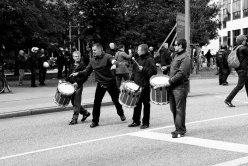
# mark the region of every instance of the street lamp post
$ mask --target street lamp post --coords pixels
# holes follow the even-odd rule
[[[187,42],[187,52],[190,53],[190,0],[185,0],[185,38]]]

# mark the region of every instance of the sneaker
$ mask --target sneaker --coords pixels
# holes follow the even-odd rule
[[[225,82],[221,85],[226,86],[228,86],[228,84],[229,83]]]
[[[73,125],[77,124],[77,120],[76,119],[72,119],[70,123],[69,124],[69,125]]]
[[[185,135],[185,133],[181,133],[176,131],[174,132],[172,132],[172,138],[178,138],[186,136]]]
[[[125,121],[126,119],[125,115],[121,115],[123,116],[120,116],[121,121]]]
[[[149,128],[149,125],[145,124],[142,124],[140,127],[140,129],[144,129]]]
[[[90,125],[90,128],[93,128],[98,126],[99,124],[95,122],[91,122],[93,123]]]
[[[236,107],[230,102],[232,101],[229,101],[225,100],[224,103],[228,105],[230,107]]]
[[[83,116],[81,120],[81,122],[83,122],[91,115],[88,111],[85,115],[84,113]]]
[[[127,126],[130,127],[136,127],[140,125],[141,124],[139,124],[135,122],[132,123]]]

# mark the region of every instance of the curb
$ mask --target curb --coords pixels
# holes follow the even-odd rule
[[[14,112],[5,113],[1,113],[0,115],[0,119],[3,119],[17,117],[26,116],[42,114],[49,113],[57,112],[61,112],[65,111],[72,110],[73,107],[71,106],[63,108],[61,107],[48,107],[33,109],[22,110]],[[113,105],[113,102],[111,101],[107,102],[104,102],[100,105],[104,106],[108,106]],[[83,104],[82,106],[85,108],[92,108],[93,106],[93,104],[91,103],[89,104]]]

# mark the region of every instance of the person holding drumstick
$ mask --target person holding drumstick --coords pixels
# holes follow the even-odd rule
[[[93,71],[94,69],[95,75],[95,79],[97,83],[97,87],[96,87],[94,104],[92,114],[93,115],[92,124],[89,126],[92,128],[97,127],[99,124],[100,112],[101,102],[107,90],[110,95],[112,100],[117,110],[117,113],[120,117],[121,121],[125,121],[126,119],[122,106],[119,102],[119,90],[118,90],[115,77],[111,71],[112,70],[116,69],[118,63],[114,58],[114,57],[109,54],[105,53],[101,44],[97,43],[95,43],[92,48],[94,57],[91,59],[88,65],[85,69],[86,70],[80,70],[82,71],[72,73],[72,76],[76,76],[87,79],[88,77]]]
[[[130,127],[134,127],[138,126],[142,129],[148,128],[149,127],[150,115],[150,85],[149,80],[153,75],[157,74],[157,71],[154,59],[151,57],[148,49],[148,45],[146,44],[142,44],[138,46],[138,53],[139,57],[136,61],[133,57],[133,59],[135,63],[133,66],[133,72],[130,80],[134,81],[137,84],[142,88],[142,90],[139,101],[134,109],[133,116],[133,122],[127,126]],[[142,121],[142,125],[140,126],[140,120],[142,106],[142,102],[144,106],[143,110],[144,112]]]
[[[68,82],[72,83],[74,86],[76,90],[74,94],[72,95],[71,102],[73,106],[73,111],[74,111],[72,119],[69,125],[73,125],[77,124],[77,122],[79,114],[83,114],[83,118],[81,120],[82,122],[86,120],[90,115],[90,114],[86,109],[81,106],[81,99],[83,88],[83,83],[88,79],[86,78],[84,79],[80,77],[70,75],[71,73],[79,71],[85,69],[85,67],[86,67],[84,63],[81,59],[81,53],[78,51],[74,51],[72,55],[73,55],[73,57],[74,63],[72,63],[69,70],[69,74],[70,76],[65,79]]]
[[[181,39],[177,41],[176,40],[174,47],[175,47],[175,51],[176,53],[172,61],[170,68],[170,72],[168,84],[165,85],[168,87],[169,93],[169,98],[170,108],[173,115],[173,118],[175,127],[175,131],[171,132],[172,136],[172,138],[177,138],[182,137],[185,135],[186,131],[185,121],[186,113],[186,101],[189,90],[189,86],[190,66],[191,68],[190,61],[190,57],[188,53],[186,51],[187,43],[185,39]],[[155,89],[159,87],[154,87]]]

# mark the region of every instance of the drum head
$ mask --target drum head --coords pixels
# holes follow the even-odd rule
[[[169,78],[167,76],[161,75],[157,75],[159,76],[153,76],[150,80],[150,84],[153,86],[160,85],[164,86],[168,84],[169,84]]]
[[[72,95],[74,93],[75,89],[73,85],[69,83],[60,83],[58,86],[58,91],[63,94],[66,95]]]
[[[129,90],[133,92],[138,90],[139,88],[139,87],[136,83],[132,82],[126,82],[125,85],[125,87]]]

